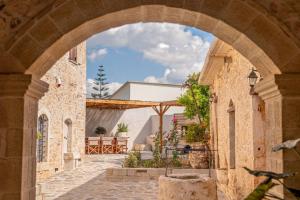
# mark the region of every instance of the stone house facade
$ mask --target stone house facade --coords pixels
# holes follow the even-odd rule
[[[73,48],[55,63],[55,64],[41,79],[49,84],[49,91],[38,101],[37,146],[37,180],[44,179],[59,171],[72,169],[76,167],[84,154],[85,122],[85,117],[86,87],[86,43],[84,42]]]
[[[271,151],[266,149],[264,130],[264,103],[256,94],[250,93],[250,87],[248,79],[249,74],[254,67],[247,59],[230,46],[221,40],[217,40],[211,47],[199,80],[200,84],[210,86],[212,96],[210,125],[211,131],[213,149],[217,150],[214,155],[217,182],[220,189],[224,192],[228,199],[242,199],[251,192],[260,180],[250,175],[243,167],[258,170],[266,170],[266,151]]]

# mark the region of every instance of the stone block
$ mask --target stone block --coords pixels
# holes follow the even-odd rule
[[[68,1],[66,2],[65,2],[54,10],[49,14],[52,19],[56,24],[57,28],[58,26],[62,32],[66,32],[71,30],[83,23],[86,17],[82,14],[80,10],[77,6],[74,1]]]
[[[300,70],[298,66],[300,66],[300,52],[298,52],[296,56],[292,57],[289,61],[282,69],[282,71],[284,71],[286,73],[292,73],[296,72],[299,73],[299,69]]]
[[[19,59],[23,66],[30,66],[37,58],[43,51],[43,49],[39,46],[37,42],[27,35],[26,35],[19,39],[19,40],[12,48],[10,51],[10,54]]]
[[[202,1],[196,0],[188,0],[190,1],[185,1],[184,8],[192,11],[197,11],[198,13],[201,9],[201,5]]]
[[[113,168],[110,168],[106,169],[106,173],[105,171],[106,175],[107,176],[112,176],[113,174]]]
[[[230,44],[237,40],[241,35],[241,33],[232,27],[225,23],[221,21],[219,21],[214,28],[212,32],[215,35],[219,38],[220,38],[225,42],[230,43]]]
[[[193,12],[185,11],[182,18],[182,24],[189,26],[194,27],[197,21],[197,19],[199,15],[199,13]]]
[[[184,24],[182,23],[184,12],[184,10],[179,10],[176,8],[170,7],[166,7],[165,10],[164,21],[168,21],[168,22],[173,23]]]
[[[127,170],[124,168],[119,168],[121,169],[115,168],[113,170],[113,176],[127,176]]]
[[[142,7],[142,10],[144,14],[143,17],[143,21],[152,21],[161,22],[165,20],[161,17],[163,16],[160,14],[165,12],[165,8],[161,6],[153,5],[149,5],[151,6],[146,6]]]
[[[74,0],[78,6],[79,5],[80,5],[80,9],[88,19],[101,16],[101,15],[105,14],[105,10],[104,6],[102,2],[98,0]]]
[[[203,14],[199,14],[195,24],[195,28],[196,27],[204,31],[211,32],[213,31],[219,21],[219,20],[216,19],[207,15]]]
[[[253,42],[260,45],[260,46],[265,53],[270,56],[274,63],[278,66],[283,66],[289,62],[289,60],[297,54],[297,49],[296,45],[289,40],[290,39],[282,40],[284,37],[284,32],[277,28],[275,24],[270,23],[268,19],[262,16],[254,19],[251,24],[245,32],[250,37],[251,37]]]
[[[230,1],[226,0],[203,0],[203,1],[201,5],[201,13],[203,13],[213,17],[217,17],[221,15],[223,11]]]
[[[225,22],[233,22],[231,23],[234,28],[236,28],[241,31],[247,29],[250,24],[258,15],[258,14],[257,10],[250,6],[246,3],[244,1],[236,0],[231,0],[227,7],[224,10],[222,14],[223,18]]]
[[[30,33],[35,40],[39,42],[39,44],[43,47],[47,47],[49,46],[57,40],[61,36],[60,32],[54,23],[47,17],[46,17],[42,19],[38,21],[38,22],[30,31]]]
[[[134,176],[136,175],[136,169],[128,168],[127,171],[127,176],[131,176],[129,177]]]

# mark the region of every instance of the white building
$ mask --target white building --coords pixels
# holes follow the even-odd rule
[[[107,135],[114,135],[117,131],[117,124],[122,123],[122,122],[128,124],[128,130],[129,128],[128,136],[130,137],[128,146],[131,150],[134,144],[144,144],[148,135],[154,134],[159,131],[159,117],[152,107],[123,110],[89,108],[88,106],[86,116],[86,136],[94,136],[95,129],[100,126],[105,128],[107,131]],[[136,100],[145,101],[160,102],[176,100],[184,91],[181,85],[138,82],[126,82],[123,86],[116,91],[111,97],[111,99],[126,100]],[[163,131],[168,132],[172,127],[172,122],[173,114],[179,113],[183,113],[184,107],[172,107],[164,114],[164,122]]]

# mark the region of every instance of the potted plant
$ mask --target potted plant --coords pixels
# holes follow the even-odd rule
[[[124,123],[120,123],[116,126],[118,126],[117,133],[119,137],[127,137],[128,127],[128,125]]]
[[[107,132],[107,130],[103,127],[100,126],[95,129],[95,134],[99,135],[100,137],[106,134]]]

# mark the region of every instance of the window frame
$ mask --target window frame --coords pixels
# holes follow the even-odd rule
[[[78,61],[78,53],[77,46],[73,47],[73,48],[69,50],[69,61],[75,64],[79,64]]]
[[[48,140],[49,124],[49,120],[46,114],[43,114],[39,116],[38,121],[38,125],[37,129],[40,134],[41,132],[41,138],[37,138],[37,142],[36,155],[37,153],[36,159],[38,163],[45,162],[47,162],[48,146]]]

